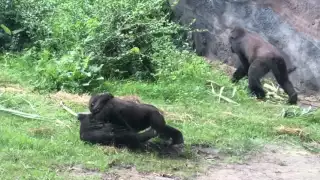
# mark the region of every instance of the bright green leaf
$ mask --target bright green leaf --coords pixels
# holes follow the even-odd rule
[[[10,35],[12,35],[11,31],[8,27],[3,24],[0,24],[0,26],[5,32],[6,33]]]

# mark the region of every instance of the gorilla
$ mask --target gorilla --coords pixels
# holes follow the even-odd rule
[[[232,78],[232,82],[235,83],[244,77],[248,75],[249,89],[251,94],[255,95],[259,99],[264,99],[266,94],[261,85],[260,79],[265,75],[271,70],[280,86],[285,92],[289,96],[288,101],[289,104],[296,104],[298,99],[297,94],[290,80],[289,81],[287,66],[282,55],[278,49],[268,42],[264,41],[257,33],[250,32],[243,28],[236,25],[229,35],[229,42],[231,45],[231,52],[237,54],[241,62],[241,66],[238,67],[234,73]]]
[[[150,127],[157,132],[160,138],[171,138],[172,140],[170,147],[178,151],[184,144],[184,139],[182,133],[178,130],[166,124],[166,122],[163,116],[155,106],[149,104],[145,104],[141,103],[139,104],[132,102],[123,100],[115,97],[110,93],[106,92],[101,94],[94,95],[90,98],[89,103],[89,107],[90,111],[96,120],[106,122],[110,122],[111,124],[128,127],[126,128],[135,133]]]
[[[0,52],[5,49],[9,49],[11,41],[12,41],[12,37],[4,32],[4,30],[2,30],[1,26],[0,29]]]
[[[132,150],[143,149],[143,143],[157,136],[157,134],[154,130],[150,129],[145,131],[141,133],[137,133],[129,131],[125,127],[108,123],[101,122],[95,120],[91,113],[78,113],[77,118],[80,122],[80,139],[85,142],[93,144],[110,145],[115,145],[116,147],[120,147],[125,146]]]

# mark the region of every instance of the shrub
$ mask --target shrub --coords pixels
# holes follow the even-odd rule
[[[28,35],[33,43],[33,48],[26,49],[27,53],[20,57],[18,61],[29,61],[22,64],[31,67],[37,75],[36,87],[51,89],[89,90],[97,86],[102,79],[129,79],[149,81],[154,81],[160,78],[159,74],[169,72],[168,69],[176,69],[181,66],[181,59],[176,61],[172,57],[177,50],[176,44],[183,44],[183,39],[178,37],[188,29],[170,21],[170,13],[168,9],[166,0],[157,0],[153,1],[143,0],[125,0],[121,1],[103,0],[72,0],[68,1],[56,0],[18,0],[14,2],[15,11],[21,18],[20,24],[27,30]],[[183,49],[187,47],[179,47]]]

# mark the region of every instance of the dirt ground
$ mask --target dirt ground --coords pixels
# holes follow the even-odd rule
[[[280,147],[275,145],[266,145],[263,151],[251,155],[246,162],[239,164],[219,163],[208,168],[207,173],[199,174],[190,177],[187,179],[206,180],[320,180],[320,154],[313,154],[303,149],[295,147],[287,146]],[[105,174],[97,172],[85,170],[80,167],[71,167],[68,172],[69,176],[86,178],[90,178],[90,176],[95,176],[104,180],[123,180],[127,179],[134,180],[179,180],[183,178],[173,177],[169,175],[150,174],[140,173],[133,167],[124,168],[112,170],[112,172]]]
[[[249,161],[244,164],[220,164],[210,168],[207,173],[196,178],[196,179],[201,180],[260,180],[320,180],[320,154],[312,154],[303,149],[295,148],[288,146],[281,147],[270,145],[265,147],[264,151],[257,154],[251,157]]]

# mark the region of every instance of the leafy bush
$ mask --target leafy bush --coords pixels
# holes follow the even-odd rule
[[[221,98],[216,94],[212,95],[211,88],[206,80],[214,80],[218,85],[215,89],[219,96],[219,89],[222,96],[230,97],[237,102],[242,101],[246,91],[239,89],[235,92],[234,86],[229,83],[229,79],[220,71],[214,70],[201,58],[190,52],[190,47],[186,40],[186,33],[190,30],[171,21],[171,12],[166,0],[149,1],[145,0],[125,0],[121,1],[101,0],[82,0],[78,1],[44,0],[16,0],[15,5],[15,11],[19,12],[20,22],[27,30],[28,35],[33,43],[32,48],[25,49],[24,53],[7,53],[0,58],[5,64],[10,66],[14,73],[24,78],[26,83],[35,85],[39,88],[46,90],[56,90],[65,89],[78,92],[89,91],[103,91],[107,90],[118,95],[130,93],[138,94],[153,99],[163,99],[169,102],[201,103],[203,101],[212,102]]]
[[[19,56],[19,63],[13,63],[23,68],[27,65],[34,70],[33,76],[37,75],[37,81],[33,81],[37,87],[55,90],[63,88],[71,90],[89,90],[97,86],[102,79],[129,79],[153,81],[158,79],[162,73],[166,73],[181,66],[181,60],[175,61],[174,57],[177,52],[177,48],[174,44],[173,39],[183,42],[182,35],[188,29],[170,21],[170,12],[166,0],[157,0],[153,1],[143,0],[126,0],[122,1],[100,0],[72,0],[68,1],[54,0],[16,0],[14,4],[15,10],[21,19],[20,23],[25,28],[33,43],[33,48],[27,49],[23,56]]]
[[[30,41],[30,40],[25,30],[22,26],[20,13],[17,9],[17,7],[15,1],[11,0],[0,0],[0,50],[15,50],[13,51],[22,50]]]

